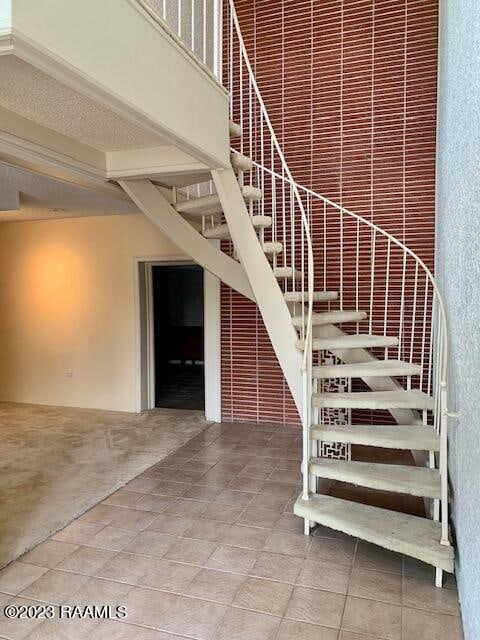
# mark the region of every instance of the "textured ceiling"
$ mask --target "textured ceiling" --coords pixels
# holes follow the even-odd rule
[[[20,193],[20,209],[0,211],[0,221],[13,221],[101,215],[132,213],[139,212],[133,202],[107,194],[94,191],[51,179],[29,171],[0,163],[0,206],[9,206],[15,202],[14,195]]]
[[[7,55],[0,58],[0,106],[51,129],[102,151],[143,148],[167,143],[162,138],[130,123],[108,109],[52,78],[43,72],[11,55]]]

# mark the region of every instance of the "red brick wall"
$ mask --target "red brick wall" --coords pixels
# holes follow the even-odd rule
[[[434,234],[434,184],[437,36],[437,0],[235,0],[242,30],[260,89],[294,177],[299,182],[373,221],[406,243],[431,266],[433,262]],[[299,420],[256,307],[226,287],[222,287],[222,411],[224,420],[291,423]],[[315,242],[321,242],[321,235],[314,234]]]

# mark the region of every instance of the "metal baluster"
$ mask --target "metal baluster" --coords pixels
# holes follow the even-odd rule
[[[229,36],[229,82],[230,104],[230,117],[233,121],[233,105],[234,101],[233,84],[233,26],[234,28],[233,19],[233,15],[234,14],[230,13]]]
[[[387,335],[388,319],[389,288],[390,282],[390,276],[389,278],[390,270],[391,244],[391,239],[388,237],[387,250],[386,278],[385,290],[384,311],[384,323],[383,332],[385,336]],[[384,354],[385,359],[389,358],[388,357],[388,347],[386,347]]]
[[[355,282],[355,310],[358,311],[359,309],[359,263],[360,241],[360,221],[357,217],[356,226],[356,250],[355,271],[356,275]],[[357,334],[359,330],[359,322],[357,322]]]
[[[286,237],[286,209],[285,182],[285,178],[284,169],[282,166],[282,226],[283,248],[282,257],[283,267],[287,266],[286,263],[287,246]]]
[[[293,186],[294,185],[290,184],[290,237],[291,248],[290,255],[290,262],[292,270],[291,289],[292,291],[296,291],[295,263],[295,240],[296,242],[295,233],[295,206],[294,197]]]
[[[429,360],[428,365],[427,388],[426,392],[429,396],[432,390],[433,366],[433,356],[435,351],[436,363],[438,363],[439,351],[440,349],[438,323],[438,306],[436,303],[436,298],[434,297],[432,305],[433,307],[430,334]],[[436,342],[436,347],[434,343],[434,342]]]
[[[191,50],[195,52],[195,0],[191,0]]]
[[[372,334],[373,326],[373,313],[374,291],[375,270],[376,252],[376,230],[374,227],[371,240],[371,262],[370,285],[370,298],[369,321],[369,333]]]
[[[223,53],[222,49],[223,43],[223,37],[222,39],[223,29],[222,0],[213,0],[213,69],[216,76],[222,82],[222,63]],[[206,31],[205,33],[205,44],[206,42]]]
[[[203,3],[203,21],[202,19],[203,24],[202,45],[202,55],[204,64],[207,64],[207,0],[204,0]]]
[[[404,317],[405,295],[405,287],[406,269],[406,265],[407,253],[404,249],[403,254],[403,262],[402,279],[401,296],[401,300],[399,322],[399,334],[398,355],[398,359],[401,359],[401,352],[403,345],[402,338],[403,340],[403,327]]]
[[[340,310],[343,311],[343,301],[344,279],[344,272],[343,274],[344,266],[344,253],[343,249],[344,245],[344,240],[343,236],[344,232],[343,217],[343,212],[344,211],[340,210],[340,269]]]
[[[260,133],[261,155],[261,163],[262,169],[265,165],[264,158],[264,128],[263,130],[264,122],[262,117],[260,120]],[[259,186],[262,192],[262,196],[265,192],[264,177],[264,171],[262,170],[261,176],[261,180],[258,186]],[[264,215],[264,205],[265,199],[262,197],[260,203],[261,212],[260,210],[261,215]]]
[[[323,286],[325,292],[327,289],[327,203],[324,199],[323,204]]]
[[[414,288],[413,303],[411,329],[410,356],[409,360],[411,364],[413,362],[414,348],[415,327],[416,321],[417,294],[418,278],[418,262],[416,262],[415,265]]]
[[[425,279],[424,305],[423,322],[422,338],[421,353],[421,360],[420,387],[421,391],[423,388],[424,375],[425,355],[426,331],[427,327],[427,312],[428,294],[428,290],[429,280],[427,275]],[[432,340],[432,334],[430,330],[430,340]]]

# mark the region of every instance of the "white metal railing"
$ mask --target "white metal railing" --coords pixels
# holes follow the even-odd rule
[[[280,242],[284,248],[279,257],[273,254],[273,266],[290,266],[298,270],[290,281],[285,279],[285,290],[300,292],[306,305],[301,305],[302,321],[301,336],[304,340],[303,377],[303,496],[308,499],[309,491],[308,462],[312,445],[309,436],[311,414],[312,368],[312,317],[314,289],[339,291],[338,301],[329,304],[330,308],[368,311],[367,320],[356,323],[356,331],[398,336],[398,345],[377,353],[379,357],[392,357],[419,365],[420,375],[406,376],[404,383],[407,389],[417,389],[434,396],[434,412],[423,411],[420,422],[433,425],[442,440],[439,459],[431,454],[429,463],[432,468],[438,468],[441,476],[441,500],[434,503],[434,518],[442,521],[442,543],[448,544],[447,395],[448,334],[444,303],[432,273],[426,263],[405,244],[369,220],[295,182],[289,169],[264,103],[246,50],[233,0],[229,0],[224,17],[223,82],[231,96],[230,117],[241,126],[243,135],[234,149],[254,160],[252,170],[239,176],[242,183],[260,187],[263,193],[262,201],[249,205],[251,215],[268,215],[272,217],[272,228],[260,232],[261,242]]]
[[[195,55],[208,68],[219,78],[221,77],[222,15],[222,0],[137,0],[157,16],[161,17],[170,28]]]

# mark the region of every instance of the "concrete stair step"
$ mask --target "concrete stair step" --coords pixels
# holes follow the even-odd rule
[[[218,195],[216,194],[212,194],[210,195],[193,198],[180,202],[174,205],[177,212],[191,215],[206,216],[218,214],[223,212],[222,204]],[[262,191],[256,187],[250,186],[245,186],[241,188],[242,194],[245,200],[250,200],[257,201],[261,199],[262,195]]]
[[[252,166],[252,160],[248,157],[238,152],[233,151],[230,155],[230,159],[232,167],[237,171],[242,171],[246,172],[251,170]]]
[[[347,377],[348,378],[387,377],[409,376],[421,374],[421,366],[398,360],[373,360],[368,362],[332,365],[315,366],[312,370],[313,377],[326,379]]]
[[[440,451],[440,440],[439,436],[432,427],[419,425],[353,425],[349,426],[335,425],[312,425],[310,432],[312,438],[328,442],[336,442],[346,444],[353,444],[405,450]]]
[[[398,345],[398,338],[387,336],[380,336],[365,334],[356,334],[354,335],[342,335],[326,338],[315,338],[312,342],[312,346],[313,350],[326,350],[357,349],[365,349],[375,347],[390,347]],[[303,339],[297,342],[297,348],[303,350],[304,346]]]
[[[367,317],[367,313],[360,311],[328,311],[330,312],[314,313],[312,315],[312,326],[318,326],[330,324],[336,324],[348,322],[354,322],[363,320]],[[292,322],[295,327],[302,327],[306,322],[308,317],[306,314],[302,315],[292,317]]]
[[[286,302],[291,303],[308,303],[308,294],[298,291],[284,293],[284,298]],[[324,302],[333,301],[338,298],[338,292],[330,291],[318,291],[313,293],[313,302]]]
[[[396,391],[382,391],[323,393],[312,394],[312,406],[322,408],[341,408],[364,409],[416,409],[421,410],[425,409],[429,410],[433,409],[433,398],[430,396],[418,390],[400,390]]]
[[[412,557],[449,572],[454,571],[454,552],[452,547],[441,545],[441,525],[436,521],[329,496],[316,494],[310,496],[310,500],[303,500],[300,495],[294,506],[294,513],[298,516],[377,545],[389,550]]]
[[[272,256],[280,254],[283,250],[283,246],[282,243],[278,242],[273,242],[269,241],[263,243],[263,249],[265,254],[269,256]]]
[[[239,124],[235,123],[234,121],[230,120],[229,123],[229,132],[230,138],[238,138],[242,136],[242,129]]]
[[[178,203],[174,205],[175,210],[180,213],[185,214],[202,216],[218,214],[224,212],[218,195],[216,194],[209,195],[193,198]]]
[[[229,229],[227,224],[222,224],[214,227],[205,229],[203,234],[205,238],[212,239],[229,239],[231,238]],[[259,229],[263,228],[270,227],[272,223],[272,218],[268,216],[257,215],[250,218],[255,229]]]
[[[250,201],[260,201],[262,198],[262,191],[260,188],[249,185],[244,185],[246,186],[241,187],[242,194],[245,200]]]
[[[292,279],[294,276],[297,281],[301,281],[302,273],[297,269],[287,266],[282,267],[275,267],[273,270],[274,274],[277,279]]]
[[[439,470],[421,467],[401,465],[338,460],[322,458],[313,458],[310,462],[310,471],[312,475],[374,489],[399,493],[404,493],[418,497],[441,498],[441,486]]]

